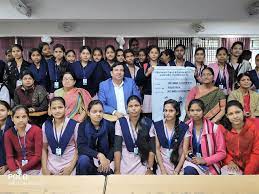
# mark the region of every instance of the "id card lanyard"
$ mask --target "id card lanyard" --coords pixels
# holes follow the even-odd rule
[[[55,66],[55,74],[54,72],[55,76],[54,88],[57,89],[59,88],[58,75],[58,68],[56,63]]]
[[[57,156],[61,156],[62,154],[62,152],[60,144],[62,134],[64,126],[65,121],[64,120],[59,136],[59,137],[58,139],[57,131],[55,123],[54,124],[55,127],[53,128],[55,129],[54,132],[56,133],[54,133],[56,141],[57,141],[58,145],[58,147],[56,149],[56,154]]]
[[[17,134],[19,145],[22,151],[22,158],[23,156],[22,162],[22,166],[26,165],[28,162],[28,160],[26,158],[26,133],[25,131],[24,141],[22,145],[20,137],[18,133],[18,129],[17,131]]]
[[[168,145],[167,156],[169,159],[171,155],[171,153],[172,151],[170,147],[172,142],[173,136],[174,132],[173,134],[174,129],[173,129],[171,134],[169,138],[168,129],[166,128],[166,124],[164,128],[165,128],[165,133]]]
[[[199,137],[197,140],[196,130],[195,126],[194,129],[195,135],[194,133],[197,142],[196,149],[197,150],[196,155],[197,157],[201,157],[201,153],[199,152],[200,150],[201,140],[203,129],[204,128],[201,128],[199,136]]]
[[[130,121],[129,120],[130,125],[130,127],[129,125],[132,134],[132,138],[134,145],[134,154],[137,155],[139,154],[137,145],[136,144],[137,138],[135,137],[133,129]]]
[[[87,84],[87,80],[86,76],[85,67],[86,67],[88,66],[83,67],[81,64],[83,75],[83,85],[86,86]]]

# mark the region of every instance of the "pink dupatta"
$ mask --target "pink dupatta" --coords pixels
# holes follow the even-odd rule
[[[66,93],[64,93],[64,89],[62,88],[60,89],[55,91],[55,96],[59,96],[63,97],[66,103],[66,116],[75,120],[78,121],[78,117],[80,116],[80,109],[82,106],[83,104],[84,110],[88,111],[87,110],[88,104],[89,104],[91,100],[91,96],[89,93],[89,92],[82,88],[74,88],[69,91]]]

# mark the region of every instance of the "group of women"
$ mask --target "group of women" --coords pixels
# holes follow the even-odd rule
[[[38,48],[31,49],[30,55],[31,65],[22,58],[23,48],[19,45],[14,45],[11,50],[14,60],[6,68],[3,80],[9,90],[11,100],[0,101],[0,163],[0,174],[28,174],[57,175],[134,174],[138,175],[161,174],[175,175],[180,174],[188,175],[209,174],[259,174],[259,133],[258,129],[259,103],[258,89],[259,55],[256,56],[256,67],[253,71],[250,63],[242,59],[243,44],[239,42],[233,44],[230,57],[227,49],[222,47],[217,50],[217,63],[205,66],[205,49],[197,48],[195,52],[195,63],[193,64],[184,60],[185,46],[177,45],[173,51],[167,50],[161,53],[157,46],[150,46],[148,51],[140,50],[136,64],[136,53],[129,49],[115,51],[114,47],[110,45],[105,48],[105,60],[101,48],[91,49],[84,45],[80,50],[80,61],[75,61],[75,53],[72,49],[66,52],[63,45],[58,44],[53,47],[53,56],[51,56],[49,45],[44,43]],[[163,120],[154,123],[150,118],[152,94],[151,80],[152,72],[156,66],[179,66],[180,62],[185,66],[194,66],[197,85],[188,93],[186,103],[186,122],[180,120],[181,115],[180,104],[172,99],[165,101],[163,105]],[[134,79],[142,93],[143,101],[138,96],[131,96],[126,101],[127,115],[114,122],[105,119],[103,105],[97,98],[99,84],[110,77],[111,66],[117,61],[125,62],[125,76]],[[48,115],[37,117],[30,116],[36,112],[48,112]],[[9,104],[13,104],[12,110]]]
[[[12,109],[12,116],[7,116],[10,109],[9,105],[4,101],[0,101],[1,147],[1,174],[60,175],[91,175],[128,174],[143,175],[154,174],[173,175],[181,174],[188,175],[209,174],[213,175],[226,174],[259,174],[259,131],[254,120],[246,117],[243,110],[243,106],[236,100],[231,101],[227,104],[226,111],[227,122],[223,125],[215,124],[205,117],[205,106],[201,99],[193,99],[188,106],[190,120],[185,123],[179,120],[181,113],[179,102],[170,99],[165,102],[163,108],[164,120],[153,122],[141,113],[142,103],[138,96],[131,96],[127,102],[128,115],[121,118],[114,124],[103,118],[103,104],[98,100],[94,100],[89,103],[88,108],[89,116],[85,121],[79,124],[74,120],[66,117],[66,107],[65,100],[61,97],[52,98],[49,105],[51,117],[44,122],[42,128],[28,123],[29,117],[29,111],[27,107],[19,105]]]

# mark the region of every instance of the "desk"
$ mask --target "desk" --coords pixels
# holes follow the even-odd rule
[[[106,194],[249,194],[259,194],[259,176],[179,176],[118,176],[114,175],[112,176],[108,176],[106,191]]]
[[[13,177],[9,176],[0,176],[0,194],[6,193],[10,193],[43,194],[83,194],[103,194],[103,192],[105,181],[105,176],[26,176],[28,177],[16,176]]]

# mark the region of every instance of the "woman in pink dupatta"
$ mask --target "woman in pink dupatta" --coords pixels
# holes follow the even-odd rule
[[[189,126],[189,130],[187,131],[184,139],[183,148],[183,154],[186,159],[183,166],[184,175],[201,175],[208,174],[217,175],[221,173],[221,162],[226,156],[226,147],[224,137],[222,133],[218,128],[218,126],[209,120],[204,117],[204,113],[205,107],[204,102],[198,99],[193,99],[188,106],[188,110],[191,118],[186,124]]]
[[[74,86],[76,82],[74,74],[70,72],[65,72],[67,73],[64,73],[62,81],[63,86],[64,87],[59,89],[54,92],[54,96],[58,96],[63,97],[66,103],[66,117],[71,118],[75,120],[80,123],[84,121],[86,116],[87,116],[87,109],[88,105],[91,100],[91,96],[88,91],[84,90],[86,89],[78,88],[74,87]]]

